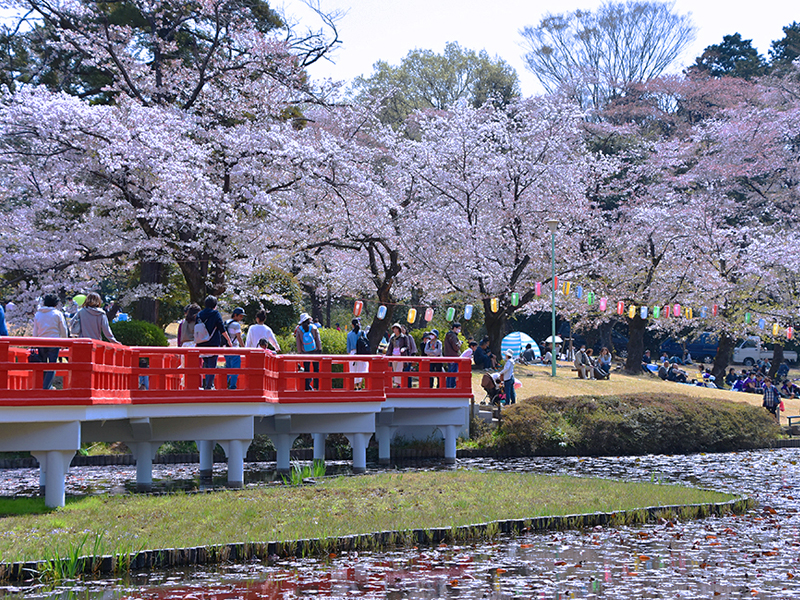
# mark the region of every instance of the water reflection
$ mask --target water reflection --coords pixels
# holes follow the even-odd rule
[[[460,461],[460,466],[481,470],[506,470],[608,477],[621,479],[689,483],[699,486],[748,493],[761,503],[747,515],[682,522],[528,535],[486,543],[372,553],[348,553],[321,559],[292,559],[208,569],[137,575],[127,582],[94,582],[67,590],[47,590],[41,587],[4,589],[7,596],[98,600],[102,598],[257,600],[264,598],[494,598],[800,598],[799,520],[800,504],[798,449],[685,456],[654,456],[622,458],[537,458],[510,460],[477,459]],[[193,473],[194,465],[180,466]]]

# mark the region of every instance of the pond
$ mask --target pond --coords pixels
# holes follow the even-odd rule
[[[43,585],[0,588],[3,598],[75,598],[97,600],[108,598],[250,600],[306,597],[323,598],[530,598],[555,599],[580,598],[800,598],[800,488],[800,453],[796,448],[707,455],[584,458],[470,459],[459,461],[459,467],[483,470],[512,470],[681,483],[749,494],[760,502],[758,507],[746,515],[681,522],[526,535],[486,542],[370,553],[345,553],[320,559],[282,559],[222,567],[138,574],[127,580],[90,581],[51,590]],[[124,467],[71,469],[72,490],[95,491],[117,487],[124,474],[134,480],[135,472]],[[38,483],[36,470],[0,471],[0,485],[6,494],[11,480]],[[162,465],[174,475],[185,474],[188,481],[197,465]]]

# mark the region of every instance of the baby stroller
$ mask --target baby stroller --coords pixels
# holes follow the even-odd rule
[[[499,406],[505,403],[505,395],[498,383],[499,373],[489,374],[491,373],[485,373],[482,377],[481,382],[481,386],[486,392],[486,396],[480,404],[484,404],[488,399],[488,403],[492,405]]]

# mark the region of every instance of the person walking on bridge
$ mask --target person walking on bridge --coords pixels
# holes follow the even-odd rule
[[[65,319],[63,313],[57,309],[58,299],[56,295],[46,294],[43,300],[43,306],[39,308],[34,317],[33,328],[33,337],[50,338],[69,338]],[[60,347],[40,347],[38,351],[40,362],[57,363]],[[55,371],[44,371],[43,389],[52,389],[53,381],[55,377]]]
[[[321,341],[318,329],[312,322],[311,316],[306,313],[302,313],[298,325],[295,330],[296,349],[298,354],[321,354]],[[303,362],[303,369],[307,374],[313,368],[314,372],[319,372],[319,362],[313,361]],[[319,379],[309,379],[305,379],[305,390],[319,390]]]
[[[217,301],[216,297],[209,295],[204,302],[204,309],[197,316],[197,322],[203,323],[209,335],[209,340],[196,343],[197,347],[221,347],[223,338],[226,340],[228,345],[232,345],[230,338],[225,328],[223,320],[217,308]],[[201,355],[204,369],[213,369],[217,367],[218,355]],[[205,374],[203,381],[203,389],[213,389],[215,376],[212,374]]]

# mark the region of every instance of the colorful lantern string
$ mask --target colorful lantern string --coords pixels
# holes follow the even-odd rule
[[[414,308],[410,308],[408,312],[407,319],[408,324],[412,324],[416,321],[417,315],[417,310]]]
[[[673,308],[673,316],[678,317],[680,317],[682,312],[681,307],[681,305],[676,303]]]
[[[567,281],[568,282],[564,282],[564,287],[563,285],[564,290],[564,294],[565,296],[569,296],[571,289],[571,282]]]
[[[712,307],[712,316],[716,317],[718,314],[718,305],[716,304],[715,303]]]
[[[499,302],[498,298],[492,298],[490,302],[490,307],[492,312],[494,313],[498,312],[499,308]]]
[[[357,300],[354,304],[353,313],[355,317],[359,317],[361,315],[363,308],[363,302],[359,300]]]
[[[777,322],[773,324],[772,332],[773,336],[778,336],[779,332],[779,325]]]
[[[387,307],[383,305],[380,305],[377,312],[377,319],[381,320],[385,318],[387,313]]]
[[[583,295],[583,288],[581,285],[577,285],[575,290],[575,294],[578,299],[581,299]]]
[[[702,308],[701,306],[700,317],[703,318],[703,319],[707,317],[708,309],[706,306],[703,306]]]
[[[630,305],[628,311],[628,317],[632,319],[635,317],[636,312],[636,308],[634,305]]]
[[[793,327],[789,326],[786,330],[786,336],[788,340],[792,340],[793,339],[794,329]]]
[[[640,316],[643,320],[648,318],[648,307],[646,306],[641,306],[640,309]]]
[[[588,292],[586,296],[587,305],[592,306],[594,302],[595,296],[596,295],[592,292]]]
[[[765,329],[766,322],[764,318],[760,318],[758,321],[758,328],[762,330]]]
[[[456,309],[451,306],[451,307],[447,309],[447,313],[444,318],[448,320],[449,321],[451,321],[456,318]]]
[[[511,302],[512,306],[516,307],[518,306],[520,301],[520,297],[519,293],[515,292],[514,291],[511,295]]]
[[[684,314],[685,318],[690,319],[694,318],[693,317],[693,309],[690,307],[684,307]]]
[[[746,313],[745,314],[745,322],[746,324],[750,324],[752,320],[752,314],[748,312]]]
[[[426,322],[430,322],[433,318],[434,314],[434,309],[430,307],[427,307],[424,314],[424,319]]]

